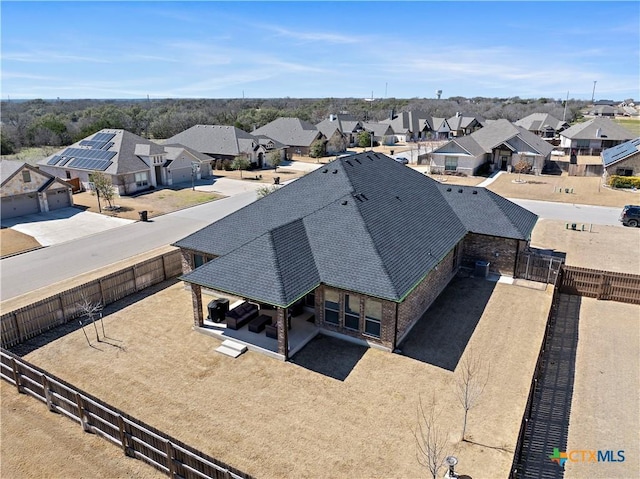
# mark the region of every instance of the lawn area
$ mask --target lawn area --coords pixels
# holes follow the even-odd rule
[[[101,198],[102,213],[112,216],[129,219],[139,219],[139,211],[146,210],[149,217],[157,216],[188,207],[222,198],[219,194],[208,192],[194,191],[190,187],[181,189],[161,188],[135,196],[116,196],[112,203],[120,208],[116,211],[105,211],[106,202]],[[97,201],[97,197],[90,192],[82,192],[73,195],[74,205],[95,213],[99,212]]]
[[[552,293],[470,278],[456,278],[418,324],[415,335],[402,346],[405,355],[364,348],[321,336],[289,362],[282,362],[251,351],[234,360],[213,351],[221,342],[192,330],[191,295],[177,282],[135,302],[130,299],[106,308],[105,327],[110,340],[90,349],[81,331],[75,331],[29,353],[26,359],[134,416],[219,459],[258,477],[419,477],[426,474],[416,461],[414,431],[419,396],[428,401],[434,396],[443,413],[438,418],[449,433],[448,451],[459,456],[459,472],[477,479],[507,476],[550,304]],[[453,368],[472,351],[483,356],[491,365],[489,381],[477,407],[469,412],[468,437],[474,442],[460,442],[463,409],[456,402],[453,385],[460,371]],[[335,379],[314,369],[313,363],[344,371],[344,380]],[[3,461],[24,460],[18,456],[3,456]],[[43,415],[49,415],[44,406],[38,403]],[[105,442],[104,448],[117,448]]]
[[[585,177],[546,175],[535,176],[531,175],[522,175],[521,178],[527,183],[513,183],[519,176],[515,173],[504,173],[486,188],[505,197],[545,201],[615,207],[622,207],[627,204],[636,204],[640,199],[640,191],[610,189],[602,185],[601,177]],[[574,190],[570,193],[565,193],[565,189]],[[553,191],[557,188],[561,188],[562,192]]]
[[[615,118],[614,121],[628,130],[633,133],[634,137],[640,137],[640,118]]]
[[[41,246],[39,242],[33,237],[9,228],[2,228],[0,231],[0,257],[2,257],[30,250]]]
[[[637,477],[640,470],[640,443],[637,438],[640,427],[640,357],[637,353],[640,349],[640,306],[582,297],[581,302],[575,370],[575,379],[568,433],[567,450],[613,450],[615,459],[619,450],[624,450],[624,462],[567,462],[564,477],[568,479],[623,479]]]

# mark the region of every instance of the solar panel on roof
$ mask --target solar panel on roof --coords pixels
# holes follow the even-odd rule
[[[47,165],[53,165],[57,164],[58,161],[60,161],[61,157],[57,155],[55,156],[53,156],[47,163]]]
[[[104,142],[109,142],[115,135],[116,134],[110,133],[97,133],[92,139],[93,141]]]
[[[113,162],[106,160],[99,160],[87,158],[74,158],[69,164],[69,166],[74,168],[92,170],[103,171],[107,169]]]

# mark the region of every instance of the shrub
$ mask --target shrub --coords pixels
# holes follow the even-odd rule
[[[223,161],[220,159],[216,159],[215,162],[215,169],[218,170],[222,170],[223,168]]]
[[[222,161],[222,168],[226,171],[232,171],[232,162],[228,159],[226,159]]]
[[[614,188],[640,188],[640,177],[632,176],[623,176],[611,175],[608,180],[608,185]]]

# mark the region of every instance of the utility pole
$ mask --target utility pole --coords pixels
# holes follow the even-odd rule
[[[567,121],[566,120],[566,115],[567,107],[569,96],[569,92],[568,90],[564,107],[563,118],[563,122]]]
[[[597,81],[594,81],[593,84],[593,88],[592,97],[591,102],[592,100],[592,104],[594,104],[595,93],[596,85]]]

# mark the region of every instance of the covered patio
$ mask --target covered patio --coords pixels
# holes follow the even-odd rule
[[[258,317],[263,319],[270,318],[259,327],[255,327],[255,319],[246,323],[234,330],[226,321],[218,322],[213,318],[209,318],[207,304],[213,300],[220,299],[229,299],[229,311],[247,302],[243,298],[227,295],[220,295],[208,290],[203,291],[201,287],[195,284],[191,284],[195,315],[194,330],[215,337],[223,341],[229,339],[242,344],[250,350],[261,353],[280,360],[287,360],[299,351],[318,334],[319,329],[315,324],[315,315],[313,309],[300,307],[292,308],[282,308],[251,301],[258,309]],[[287,322],[289,327],[284,327]]]

